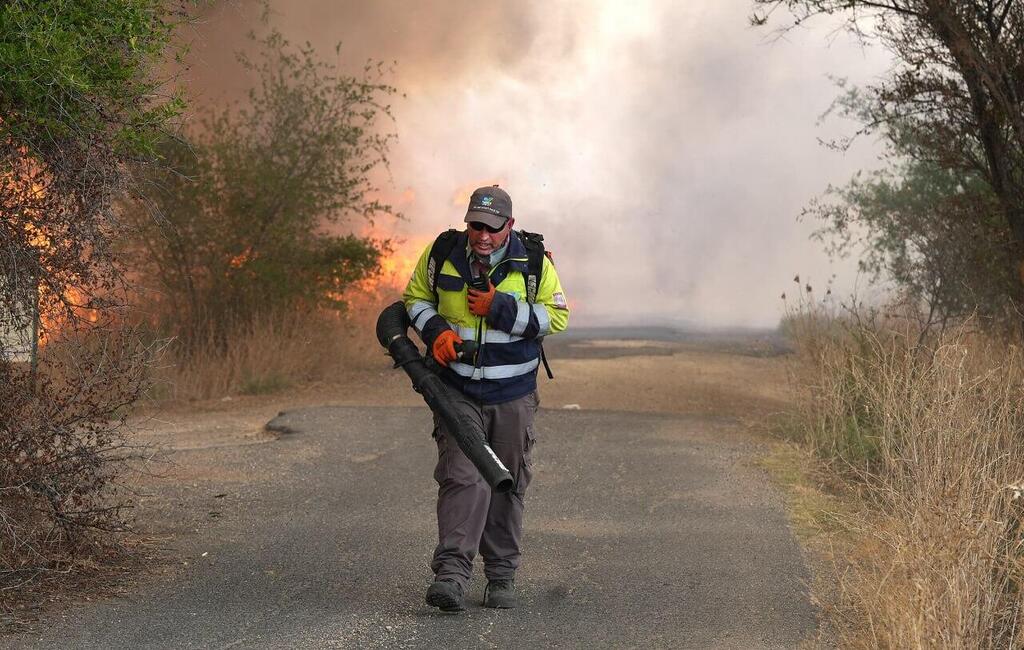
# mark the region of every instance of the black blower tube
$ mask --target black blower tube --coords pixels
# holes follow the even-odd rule
[[[433,412],[441,417],[459,447],[495,492],[509,492],[514,483],[511,475],[486,442],[486,437],[479,423],[463,415],[457,408],[449,387],[435,373],[428,369],[416,346],[407,335],[410,322],[404,304],[400,301],[385,308],[378,317],[376,332],[378,340],[395,362],[396,367],[401,367],[411,379],[415,390],[420,393]]]

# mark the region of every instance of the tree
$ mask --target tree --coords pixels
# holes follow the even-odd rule
[[[877,39],[894,54],[896,66],[887,79],[865,90],[864,133],[891,126],[882,132],[909,158],[968,179],[977,179],[986,185],[995,203],[982,203],[978,210],[963,209],[960,218],[973,221],[973,226],[983,228],[994,207],[1005,225],[1008,271],[1017,279],[1013,297],[1018,309],[1024,301],[1024,91],[1024,5],[1018,0],[753,0],[761,10],[752,20],[761,25],[780,6],[789,9],[795,19],[788,29],[820,15],[840,16],[851,31],[866,39]]]
[[[113,200],[126,188],[125,164],[150,158],[165,128],[182,107],[174,96],[162,96],[152,69],[167,50],[181,10],[161,0],[87,0],[71,3],[54,0],[7,0],[0,9],[0,323],[24,323],[27,311],[41,314],[40,334],[46,344],[37,367],[27,367],[10,354],[6,337],[0,340],[0,595],[11,596],[12,584],[65,565],[93,530],[121,530],[127,500],[110,498],[128,454],[123,429],[125,409],[143,392],[145,350],[127,333],[110,331],[123,279],[110,246],[120,226],[112,213]]]
[[[907,152],[915,147],[905,134],[891,133],[900,125],[885,126],[889,147],[887,168],[868,173],[860,172],[844,187],[831,187],[805,211],[825,224],[815,234],[833,255],[858,254],[859,268],[876,280],[891,279],[911,305],[924,305],[927,326],[975,316],[992,328],[1016,324],[1013,301],[1018,281],[1013,272],[1012,237],[990,186],[977,176],[939,166],[932,161],[911,158]],[[853,111],[861,104],[858,93],[852,91],[843,101],[846,111]]]
[[[139,227],[130,243],[131,262],[150,287],[161,329],[188,344],[213,338],[223,345],[230,330],[274,309],[324,306],[343,310],[346,286],[376,270],[387,242],[333,233],[351,217],[370,219],[390,209],[376,198],[369,172],[386,163],[386,149],[391,136],[377,132],[379,117],[390,115],[386,100],[395,90],[380,80],[385,71],[369,63],[360,79],[338,73],[335,66],[320,60],[310,45],[294,48],[275,30],[257,43],[258,58],[241,57],[242,64],[260,80],[245,104],[210,111],[185,141],[167,141],[160,147],[169,167],[149,174],[148,202],[127,206],[127,214]]]
[[[76,298],[97,298],[115,279],[109,249],[111,230],[117,227],[111,212],[111,202],[124,188],[123,162],[149,158],[165,124],[182,109],[179,98],[159,96],[159,84],[150,73],[150,66],[166,46],[177,14],[159,0],[92,0],[78,3],[16,1],[4,3],[0,11],[0,208],[4,217],[0,225],[4,250],[2,297],[5,305],[33,304],[37,284],[42,285],[48,306],[76,320]],[[74,286],[80,293],[66,291]]]

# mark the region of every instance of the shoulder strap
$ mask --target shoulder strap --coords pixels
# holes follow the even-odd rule
[[[543,242],[544,238],[542,234],[523,231],[519,231],[519,235],[527,251],[527,273],[525,278],[526,282],[527,302],[531,304],[535,304],[543,267],[544,259],[546,255],[550,258],[550,254],[546,252]],[[538,342],[541,361],[550,380],[554,378],[543,347],[543,339],[539,337]]]
[[[428,263],[427,272],[429,286],[430,290],[436,294],[437,279],[440,274],[442,268],[445,260],[449,257],[456,244],[459,232],[454,229],[450,229],[439,234],[432,246]]]
[[[546,253],[544,245],[544,238],[542,234],[523,231],[519,231],[519,235],[527,251],[527,269],[526,282],[527,302],[531,304],[535,303],[543,268],[543,261]]]

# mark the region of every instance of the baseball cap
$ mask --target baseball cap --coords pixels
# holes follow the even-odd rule
[[[511,216],[512,203],[509,194],[495,185],[476,189],[471,196],[465,222],[481,222],[493,228],[501,228]]]

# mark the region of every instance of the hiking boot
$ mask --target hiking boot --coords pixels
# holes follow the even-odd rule
[[[483,606],[491,608],[514,608],[518,606],[518,599],[515,594],[514,579],[509,578],[489,580],[484,593]]]
[[[458,583],[448,580],[439,579],[434,581],[427,590],[426,595],[426,603],[445,612],[456,612],[464,610],[463,597],[463,589]]]

